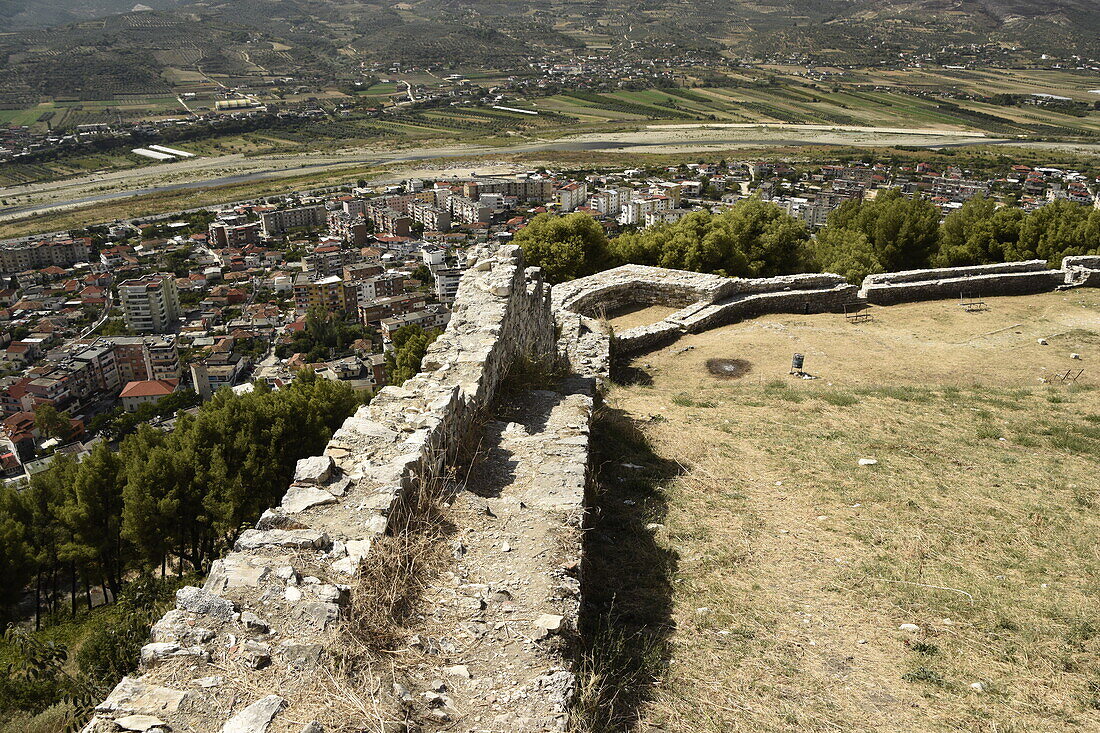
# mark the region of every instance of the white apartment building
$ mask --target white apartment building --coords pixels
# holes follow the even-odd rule
[[[619,216],[623,207],[634,198],[634,190],[626,187],[603,189],[589,198],[588,206],[594,210],[608,217],[615,218]]]
[[[441,268],[437,269],[433,268],[433,273],[435,281],[434,288],[434,295],[441,302],[448,304],[453,304],[456,298],[463,270],[459,268]]]
[[[124,281],[117,287],[127,329],[137,333],[164,333],[172,331],[180,317],[179,298],[174,276],[169,273],[157,273],[140,278]]]
[[[558,205],[560,212],[565,213],[571,212],[575,210],[586,202],[588,198],[587,183],[572,183],[562,186],[555,190],[555,200]]]
[[[645,226],[646,214],[675,208],[667,196],[642,196],[634,199],[624,205],[619,217],[620,224],[624,225]]]

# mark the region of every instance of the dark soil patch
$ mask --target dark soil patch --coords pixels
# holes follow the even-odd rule
[[[707,371],[712,375],[720,378],[729,379],[737,379],[751,372],[752,367],[751,363],[743,359],[731,359],[713,358],[707,360],[705,364]]]

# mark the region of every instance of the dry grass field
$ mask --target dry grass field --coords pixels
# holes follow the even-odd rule
[[[720,731],[1100,731],[1100,389],[1100,290],[990,300],[988,312],[966,313],[952,300],[874,309],[872,323],[848,324],[841,315],[769,316],[693,336],[623,366],[597,425],[599,479],[588,552],[591,607],[587,622],[597,640],[588,650],[580,729],[587,730]],[[749,372],[735,379],[714,377],[705,366],[709,359],[747,360]],[[787,376],[793,352],[804,353],[813,381]],[[1085,370],[1076,385],[1042,382],[1070,368]],[[642,312],[633,312],[628,325],[646,321]]]

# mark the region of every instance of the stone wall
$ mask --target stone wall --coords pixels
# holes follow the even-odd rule
[[[685,333],[694,333],[767,313],[799,313],[836,312],[868,304],[885,305],[913,301],[965,297],[983,298],[1004,295],[1025,295],[1067,287],[1086,286],[1100,287],[1100,256],[1066,257],[1061,270],[1050,270],[1043,260],[954,268],[931,269],[870,275],[858,289],[834,274],[804,274],[771,278],[743,279],[633,265],[624,266],[556,286],[552,297],[559,326],[576,334],[584,332],[596,351],[603,347],[595,333],[609,331],[599,319],[629,304],[646,304],[682,307],[661,321],[605,336],[618,354],[633,354],[672,342]]]
[[[1066,283],[1073,286],[1100,287],[1100,256],[1074,256],[1064,258],[1062,264],[1062,270],[1066,272]]]
[[[868,302],[877,305],[888,305],[905,302],[965,297],[979,298],[1009,295],[1022,295],[1052,291],[1066,284],[1066,272],[1062,270],[1050,270],[1043,259],[981,266],[922,270],[871,275],[864,280],[859,295]]]
[[[557,554],[581,559],[580,521],[589,456],[589,421],[600,383],[608,378],[612,352],[637,353],[701,331],[765,313],[839,311],[850,305],[957,296],[960,290],[982,296],[1036,292],[1061,286],[1100,285],[1100,257],[1067,258],[1061,270],[1046,270],[1040,262],[875,275],[865,281],[862,292],[831,273],[744,280],[640,266],[625,266],[548,289],[536,268],[524,268],[517,246],[475,252],[473,266],[462,278],[451,323],[425,356],[422,372],[400,387],[387,387],[341,426],[322,455],[302,460],[281,503],[241,535],[232,553],[215,562],[203,586],[180,589],[175,608],[156,623],[141,656],[141,675],[124,679],[99,707],[84,733],[132,730],[159,733],[324,733],[307,714],[325,701],[308,698],[311,680],[326,674],[329,651],[340,648],[339,625],[362,560],[424,485],[443,480],[463,449],[475,441],[506,377],[516,364],[565,364],[570,375],[557,392],[538,391],[544,412],[529,413],[527,422],[499,423],[501,461],[513,466],[511,483],[500,496],[521,497],[515,507],[553,513],[534,524],[558,527],[546,541]],[[563,730],[573,672],[556,666],[538,677],[508,681],[498,676],[491,691],[494,720],[528,721],[514,730]],[[531,609],[553,607],[541,629],[575,627],[579,602],[560,566],[546,569],[551,596],[533,597]],[[681,309],[659,322],[613,334],[600,319],[609,310],[635,303],[673,305]],[[550,557],[534,547],[531,558]]]
[[[740,319],[773,312],[810,313],[839,310],[856,298],[856,288],[834,274],[805,274],[768,278],[745,279],[635,265],[627,265],[556,286],[553,290],[554,309],[563,332],[576,335],[566,343],[577,344],[582,332],[592,344],[595,353],[603,353],[604,344],[596,334],[607,330],[594,316],[603,316],[627,305],[642,304],[685,307],[661,321],[614,334],[613,342],[616,353],[625,354],[651,349],[674,340],[684,333],[692,333],[728,324]],[[605,376],[607,367],[606,360],[599,366]],[[610,346],[610,333],[603,333]],[[598,361],[589,355],[589,362]]]
[[[730,287],[731,279],[708,274],[666,269],[641,265],[626,265],[581,279],[560,284],[553,288],[555,310],[564,310],[590,317],[602,317],[605,313],[630,304],[654,304],[684,306],[703,300],[712,301],[722,296],[724,288]]]
[[[202,588],[186,587],[177,592],[177,606],[153,626],[151,642],[141,650],[141,676],[124,679],[98,708],[85,733],[125,730],[224,733],[319,730],[309,726],[302,705],[325,703],[299,699],[304,681],[323,668],[326,642],[337,627],[361,560],[418,487],[441,478],[516,360],[553,360],[557,354],[549,291],[537,269],[524,269],[517,246],[507,246],[492,254],[483,251],[461,283],[455,310],[446,332],[429,348],[421,373],[400,387],[387,387],[338,429],[322,455],[300,461],[293,481],[280,506],[265,513],[255,528],[243,532],[231,553],[215,562]]]

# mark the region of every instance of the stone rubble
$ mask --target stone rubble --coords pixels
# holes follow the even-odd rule
[[[296,687],[329,661],[326,652],[348,601],[360,563],[422,485],[445,479],[474,436],[481,435],[487,455],[480,484],[472,481],[451,506],[459,533],[452,542],[454,566],[434,583],[424,631],[408,639],[409,652],[422,656],[420,690],[432,693],[430,701],[397,684],[392,701],[405,710],[421,709],[422,725],[451,730],[564,730],[576,684],[566,653],[580,606],[581,533],[591,411],[610,370],[612,352],[637,352],[760,313],[836,311],[861,296],[871,303],[958,296],[960,288],[984,296],[1100,284],[1100,257],[1065,258],[1062,270],[1047,270],[1036,262],[871,276],[859,292],[836,275],[814,274],[762,279],[739,279],[631,265],[548,288],[537,268],[524,268],[518,246],[479,250],[461,282],[450,325],[424,356],[422,372],[401,386],[387,386],[337,430],[322,455],[301,460],[283,501],[240,536],[232,553],[214,562],[202,588],[179,589],[175,607],[156,623],[141,654],[141,675],[124,678],[97,708],[82,733],[142,730],[158,733],[324,733],[294,695]],[[498,391],[513,367],[564,365],[569,375],[552,389],[533,390],[498,405]],[[658,323],[612,335],[602,318],[610,310],[632,303],[674,305],[681,310]]]

